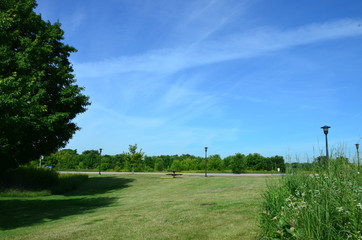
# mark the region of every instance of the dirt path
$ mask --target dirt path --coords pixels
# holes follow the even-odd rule
[[[237,177],[251,177],[256,176],[254,177],[267,176],[279,176],[284,174],[257,174],[245,173],[241,174],[221,173],[207,173],[207,176],[212,177],[228,176]],[[128,175],[132,174],[145,175],[165,175],[168,173],[164,172],[133,172],[135,173],[129,172],[101,172],[102,175]],[[99,172],[98,171],[94,172],[80,171],[57,171],[60,173],[82,174],[99,174]],[[183,173],[181,172],[182,175],[189,176],[205,176],[205,173]]]

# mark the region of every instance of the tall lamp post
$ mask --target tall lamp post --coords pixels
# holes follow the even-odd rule
[[[326,149],[326,158],[328,162],[329,165],[329,160],[328,145],[328,139],[327,137],[329,128],[331,127],[329,126],[325,126],[321,127],[323,130],[325,135]]]
[[[42,161],[44,158],[44,156],[42,154],[39,159],[40,160],[39,167],[42,167]]]
[[[359,149],[359,144],[358,143],[354,145],[356,146],[357,157],[358,171],[360,168],[360,164]]]
[[[207,153],[208,147],[205,147],[205,177],[207,177],[207,161],[208,161],[207,157]]]
[[[101,160],[102,148],[100,148],[99,151],[99,156],[100,154],[99,161],[99,175],[101,175]]]

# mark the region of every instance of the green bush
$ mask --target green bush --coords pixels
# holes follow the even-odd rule
[[[247,167],[247,165],[246,156],[244,154],[236,153],[235,156],[231,165],[232,167],[232,172],[237,174],[244,173]]]
[[[283,177],[278,184],[268,186],[268,190],[264,195],[263,209],[260,219],[264,239],[327,239],[362,239],[362,176],[357,170],[355,166],[342,161],[335,160],[331,160],[328,169],[316,169],[316,174],[306,174],[302,172],[292,172]]]
[[[48,169],[40,168],[36,168],[20,167],[20,168],[8,170],[3,177],[2,183],[4,188],[8,188],[28,190],[33,190],[50,189],[57,184],[58,178],[58,173],[52,170]]]
[[[52,194],[61,194],[74,190],[83,182],[88,179],[88,175],[78,174],[60,174],[58,178],[58,182],[57,185],[53,186],[52,190]]]
[[[22,168],[12,169],[7,171],[5,175],[1,177],[1,184],[0,189],[2,196],[12,196],[10,195],[24,196],[33,195],[28,193],[33,191],[35,195],[50,193],[55,194],[61,194],[73,190],[84,181],[88,178],[88,175],[72,174],[59,174],[53,170],[41,168],[36,168],[20,167]]]

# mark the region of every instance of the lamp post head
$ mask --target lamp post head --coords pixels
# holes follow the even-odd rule
[[[99,149],[100,154],[100,156],[102,152],[102,148]]]
[[[359,143],[355,144],[357,151],[359,148],[359,144],[357,144]]]
[[[323,130],[325,135],[329,134],[328,133],[328,128],[329,130],[330,126],[324,126],[320,128],[324,129]]]

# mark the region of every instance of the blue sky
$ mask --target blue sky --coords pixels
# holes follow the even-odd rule
[[[205,145],[209,147],[208,154],[219,154],[224,157],[237,153],[259,153],[265,156],[290,156],[292,161],[310,159],[324,151],[324,135],[320,127],[324,125],[331,126],[328,138],[332,149],[344,151],[352,160],[355,156],[355,143],[361,142],[362,132],[361,92],[362,82],[362,0],[306,0],[300,1],[278,0],[103,0],[38,0],[37,12],[42,14],[43,19],[53,22],[59,20],[65,33],[65,42],[79,49],[71,58],[78,84],[85,87],[84,94],[89,95],[92,104],[86,112],[78,116],[74,121],[81,127],[66,147],[80,151],[103,148],[103,154],[117,154],[128,150],[128,145],[137,143],[147,155],[178,154],[187,153],[203,157]]]

